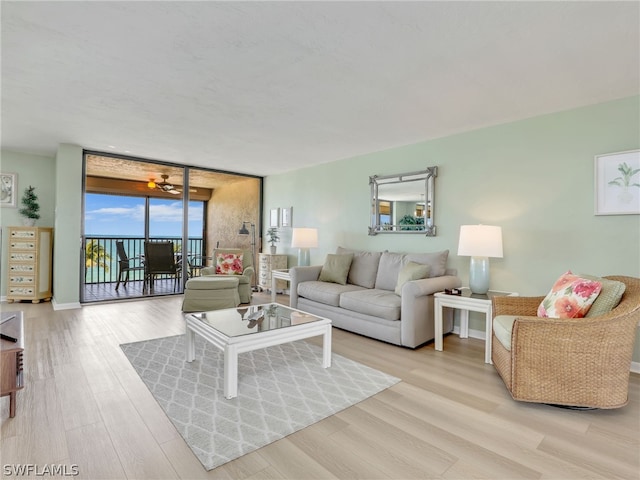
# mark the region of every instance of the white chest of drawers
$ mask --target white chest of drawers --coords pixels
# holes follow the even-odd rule
[[[9,227],[8,266],[7,299],[9,303],[22,300],[30,300],[34,303],[38,303],[42,300],[49,301],[52,296],[52,257],[53,229],[48,227]]]
[[[272,271],[276,269],[287,269],[287,255],[260,253],[259,256],[259,265],[258,286],[263,290],[272,290]],[[278,289],[284,291],[287,286],[287,281],[278,281],[276,285]]]

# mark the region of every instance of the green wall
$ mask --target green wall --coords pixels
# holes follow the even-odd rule
[[[17,204],[16,208],[8,207],[0,208],[0,222],[2,229],[2,248],[0,266],[0,296],[6,297],[7,264],[5,260],[7,256],[8,233],[7,226],[22,226],[22,219],[17,211],[21,206],[20,201],[25,189],[30,185],[35,187],[35,193],[38,197],[38,202],[40,206],[40,218],[35,225],[43,227],[50,227],[54,226],[55,171],[55,158],[2,150],[0,157],[0,170],[4,173],[17,173]]]
[[[469,258],[456,256],[460,225],[478,223],[499,225],[503,228],[504,259],[491,259],[491,289],[517,291],[521,295],[544,295],[559,275],[567,270],[602,275],[620,274],[640,277],[640,215],[594,216],[594,155],[640,148],[640,96],[610,102],[473,131],[268,177],[265,181],[264,214],[271,208],[293,206],[293,226],[318,227],[319,247],[311,251],[311,262],[319,265],[339,245],[352,248],[414,252],[450,249],[449,266],[457,268],[464,284],[468,283]],[[439,232],[436,237],[384,234],[368,237],[369,211],[368,176],[416,171],[434,165],[439,167],[436,183],[435,224]],[[290,254],[290,265],[295,265],[296,252],[288,247],[291,233],[284,229],[278,251]],[[469,328],[484,330],[476,317]],[[640,362],[638,340],[634,360]]]
[[[450,249],[450,267],[457,268],[464,284],[468,281],[468,258],[456,256],[459,225],[481,223],[503,226],[504,259],[491,259],[492,288],[517,291],[522,295],[544,294],[558,275],[569,269],[598,275],[617,274],[640,276],[640,215],[593,216],[594,155],[640,148],[640,96],[482,129],[267,177],[264,184],[264,214],[272,208],[293,206],[292,225],[319,228],[319,248],[311,250],[312,262],[318,264],[339,245],[353,248],[415,252]],[[54,262],[54,300],[60,308],[78,306],[81,219],[82,147],[62,144],[55,158],[3,151],[0,163],[2,172],[17,173],[20,196],[25,186],[34,185],[40,201],[42,217],[37,225],[55,227]],[[440,167],[436,187],[435,222],[439,236],[387,235],[368,236],[369,212],[369,176],[415,171],[434,165]],[[295,264],[296,252],[290,248],[290,229],[282,229],[279,251],[290,254],[290,266]],[[2,208],[1,227],[20,224],[17,208]],[[6,296],[6,262],[2,262],[1,296]],[[640,338],[636,343],[634,361],[640,362]],[[477,318],[472,318],[471,329],[483,330]],[[6,241],[2,241],[2,258],[6,259]]]

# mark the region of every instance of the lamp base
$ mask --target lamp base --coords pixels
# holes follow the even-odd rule
[[[486,294],[489,289],[489,261],[488,257],[471,257],[470,266],[469,284],[471,292],[475,294]]]
[[[310,264],[310,253],[309,249],[305,248],[300,248],[298,254],[298,266],[309,266]]]

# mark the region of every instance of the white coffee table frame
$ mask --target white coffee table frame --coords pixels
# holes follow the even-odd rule
[[[443,351],[443,307],[446,307],[460,310],[460,327],[459,334],[460,338],[468,338],[468,330],[469,311],[473,311],[484,313],[486,318],[485,327],[485,363],[492,364],[491,356],[492,338],[492,323],[493,315],[491,298],[486,298],[470,297],[447,294],[443,292],[434,293],[434,323],[435,351]],[[509,296],[517,296],[518,294],[514,292],[491,291],[489,292]]]
[[[312,322],[289,326],[273,330],[230,337],[208,325],[197,317],[198,313],[185,315],[186,325],[186,332],[185,345],[187,362],[192,362],[195,358],[195,333],[224,352],[224,377],[223,388],[225,398],[230,399],[236,397],[238,392],[238,354],[277,345],[317,336],[323,336],[323,368],[329,368],[331,364],[331,348],[332,339],[331,320],[324,318]],[[300,312],[300,310],[290,309]]]

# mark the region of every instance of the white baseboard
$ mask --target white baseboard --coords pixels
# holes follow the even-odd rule
[[[52,298],[51,301],[52,306],[54,310],[62,310],[82,308],[82,305],[78,302],[71,303],[65,304],[60,304],[56,302],[55,298]],[[4,303],[8,301],[7,300],[6,294],[5,296],[0,296],[0,302]]]
[[[476,330],[469,329],[469,337],[482,340],[485,340],[485,332]],[[631,362],[630,372],[640,374],[640,362]],[[453,331],[454,334],[459,334],[459,325],[455,325]]]
[[[77,309],[82,308],[82,304],[78,302],[66,303],[67,304],[58,303],[54,297],[51,301],[53,309],[56,311],[60,310]]]

